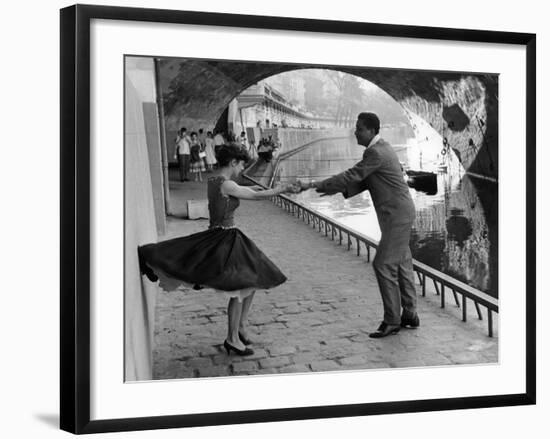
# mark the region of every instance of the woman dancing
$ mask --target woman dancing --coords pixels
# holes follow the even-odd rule
[[[218,174],[208,179],[208,201],[210,221],[208,230],[187,236],[138,247],[141,272],[154,282],[160,279],[160,286],[168,292],[183,284],[198,289],[207,287],[229,295],[228,311],[228,331],[224,346],[228,354],[232,352],[242,356],[251,355],[255,352],[245,345],[251,344],[247,331],[247,319],[256,289],[268,289],[273,288],[285,282],[286,278],[272,261],[242,232],[234,224],[234,213],[240,204],[239,199],[252,200],[262,200],[282,193],[297,192],[301,190],[295,185],[289,184],[265,191],[259,187],[240,186],[232,180],[240,174],[249,158],[245,150],[236,145],[224,145],[218,150],[217,158],[220,168]]]

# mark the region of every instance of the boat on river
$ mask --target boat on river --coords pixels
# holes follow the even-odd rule
[[[435,195],[437,192],[437,174],[432,172],[424,171],[417,171],[409,169],[405,171],[405,179],[408,185],[412,188],[418,191],[424,192],[428,195]]]

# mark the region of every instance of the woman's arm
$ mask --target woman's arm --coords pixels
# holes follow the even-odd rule
[[[245,186],[240,186],[235,181],[228,180],[223,183],[221,188],[223,194],[235,197],[240,199],[257,200],[265,199],[283,193],[292,191],[293,186],[289,184],[279,186],[275,188],[266,190],[255,190]]]

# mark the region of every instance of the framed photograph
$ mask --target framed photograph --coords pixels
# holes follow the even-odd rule
[[[61,10],[61,428],[75,434],[535,404],[535,252],[535,84],[536,36],[532,34],[198,12],[76,5]]]

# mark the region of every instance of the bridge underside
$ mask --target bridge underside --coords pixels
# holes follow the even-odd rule
[[[467,171],[498,179],[498,75],[461,72],[445,72],[338,66],[314,65],[237,61],[218,61],[214,60],[161,58],[159,62],[159,77],[162,90],[167,133],[174,133],[180,126],[213,128],[231,100],[247,88],[261,80],[280,73],[302,69],[320,68],[336,70],[358,76],[375,84],[389,94],[408,111],[417,115],[430,124],[451,146]],[[365,101],[365,111],[372,110]]]

